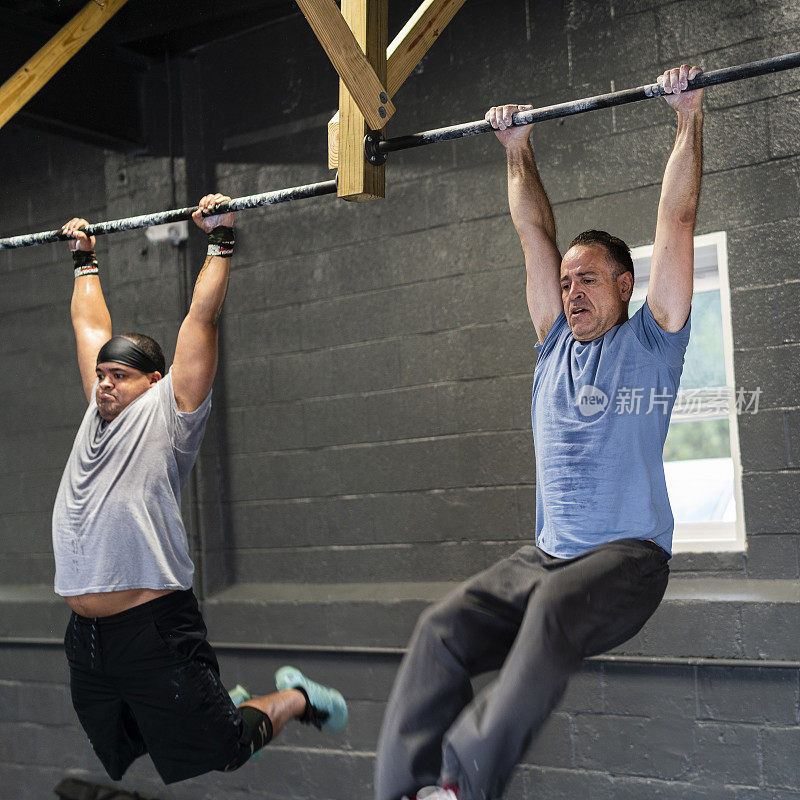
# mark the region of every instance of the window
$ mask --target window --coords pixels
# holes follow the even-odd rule
[[[694,237],[694,293],[692,307],[692,330],[679,389],[664,450],[664,463],[667,486],[675,521],[674,552],[736,550],[744,549],[744,529],[737,413],[756,413],[759,391],[735,390],[733,373],[733,349],[725,231]],[[653,249],[651,245],[632,249],[636,280],[630,306],[631,315],[641,307],[646,295]]]

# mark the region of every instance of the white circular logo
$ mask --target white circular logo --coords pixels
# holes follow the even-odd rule
[[[605,411],[608,404],[608,396],[600,389],[588,383],[580,389],[576,398],[576,404],[579,411],[584,417],[588,417],[596,415]]]

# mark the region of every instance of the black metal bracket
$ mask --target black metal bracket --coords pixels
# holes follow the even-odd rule
[[[387,157],[385,153],[378,152],[377,146],[384,138],[379,131],[371,131],[366,134],[364,141],[364,151],[366,160],[374,166],[379,166],[386,163]]]

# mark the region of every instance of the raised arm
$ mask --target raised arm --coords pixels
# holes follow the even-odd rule
[[[684,91],[688,82],[702,71],[684,64],[679,68],[668,70],[657,79],[669,93],[664,97],[677,113],[678,128],[675,142],[665,170],[660,198],[647,301],[656,322],[666,331],[675,332],[683,327],[689,315],[693,290],[693,237],[700,191],[702,167],[703,90]]]
[[[233,213],[202,217],[202,211],[212,211],[216,205],[231,198],[220,194],[212,194],[202,198],[193,218],[198,227],[210,235],[208,254],[196,281],[189,311],[180,328],[172,370],[173,389],[177,405],[181,411],[190,412],[198,408],[210,392],[216,371],[218,354],[218,322],[228,285],[231,254],[233,250]]]
[[[495,128],[497,137],[506,149],[509,205],[513,222],[520,239],[526,263],[526,295],[529,312],[538,337],[541,343],[562,309],[560,286],[560,269],[561,255],[557,247],[555,223],[551,206],[538,172],[529,138],[533,125],[508,128],[515,112],[532,108],[528,105],[506,105],[491,108],[484,117]]]
[[[63,232],[76,237],[69,241],[69,248],[73,255],[75,275],[70,311],[76,341],[78,362],[84,391],[87,401],[91,401],[92,391],[96,378],[96,361],[99,350],[112,334],[112,325],[110,315],[102,291],[94,252],[95,238],[87,236],[81,229],[89,224],[83,218],[74,218],[63,226]]]

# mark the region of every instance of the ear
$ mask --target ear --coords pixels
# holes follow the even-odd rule
[[[633,289],[634,281],[632,274],[626,271],[616,278],[617,285],[622,301],[627,303],[631,297]]]
[[[148,376],[151,386],[161,380],[163,376],[162,376],[160,372],[156,371],[155,372],[149,373]]]

